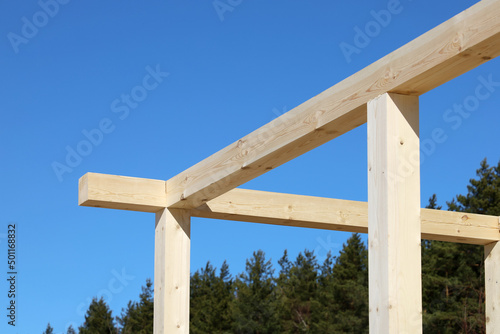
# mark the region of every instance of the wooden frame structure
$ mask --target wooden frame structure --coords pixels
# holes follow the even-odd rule
[[[485,246],[486,319],[488,333],[500,333],[500,238],[500,217],[424,209],[420,209],[419,130],[418,96],[500,55],[500,0],[483,0],[423,35],[190,168],[166,181],[87,173],[79,180],[79,205],[156,213],[155,237],[154,333],[189,333],[190,216],[322,229],[369,233],[369,301],[370,332],[375,333],[422,333],[420,238],[481,245]],[[239,189],[240,185],[367,122],[368,126],[368,203]]]

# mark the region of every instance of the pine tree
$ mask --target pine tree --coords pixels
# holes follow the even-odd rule
[[[76,332],[72,325],[70,325],[67,330],[66,334],[76,334]]]
[[[484,284],[483,247],[480,246],[434,241],[424,243],[422,259],[423,313],[424,331],[430,333],[485,333],[484,302],[485,295]],[[449,210],[463,212],[496,215],[500,215],[500,163],[495,167],[489,167],[485,159],[483,160],[477,172],[478,179],[472,179],[467,187],[468,191],[467,195],[459,195],[451,201],[447,203]],[[432,199],[428,206],[436,206]]]
[[[54,330],[51,326],[49,322],[46,329],[43,333],[44,334],[53,334],[53,330]]]
[[[231,311],[230,306],[233,300],[233,282],[227,264],[225,260],[220,270],[219,276],[216,275],[216,269],[208,262],[205,268],[200,270],[193,274],[191,279],[190,326],[190,332],[194,334],[201,333],[229,333],[231,329]]]
[[[299,254],[293,266],[288,260],[286,250],[279,262],[281,269],[280,274],[276,281],[278,294],[280,305],[280,321],[282,328],[282,333],[313,333],[313,324],[318,316],[317,312],[319,308],[318,295],[318,266],[316,258],[313,252],[306,250]]]
[[[442,206],[438,206],[437,202],[437,198],[436,194],[433,194],[429,200],[429,204],[425,207],[429,209],[441,210],[442,208]]]
[[[146,279],[146,285],[142,287],[142,291],[139,297],[141,301],[137,302],[129,301],[126,311],[122,311],[122,316],[117,318],[120,325],[122,334],[153,334],[154,313],[153,285],[151,279]]]
[[[443,206],[439,206],[437,203],[437,196],[438,195],[434,194],[429,198],[429,202],[426,207],[428,209],[441,210]],[[421,242],[422,246],[421,251],[422,249],[422,260],[424,257],[427,250],[428,252],[428,250],[431,245],[431,241],[429,240],[422,239]]]
[[[368,259],[366,247],[357,233],[354,233],[343,246],[338,257],[334,259],[329,254],[323,265],[320,279],[321,293],[321,317],[317,324],[317,333],[368,333]]]
[[[235,282],[236,291],[235,289],[236,296],[233,305],[233,329],[234,333],[250,333],[259,334],[280,332],[277,314],[277,303],[274,283],[272,278],[273,272],[271,262],[265,260],[265,253],[260,250],[253,253],[253,257],[246,261],[246,271],[238,276]]]
[[[102,297],[98,301],[96,297],[93,299],[85,316],[85,320],[83,325],[79,327],[79,334],[113,334],[118,333],[114,323],[111,310],[109,308]]]
[[[450,211],[454,211],[500,216],[500,161],[496,167],[490,167],[485,158],[481,163],[479,168],[476,172],[478,179],[471,179],[470,183],[467,187],[468,191],[467,195],[458,195],[451,202],[447,202]]]
[[[320,269],[320,274],[318,278],[318,299],[319,305],[317,313],[319,317],[319,321],[313,325],[316,333],[335,333],[335,314],[337,307],[335,306],[336,300],[334,299],[333,282],[333,266],[335,262],[335,258],[330,251],[329,251]]]

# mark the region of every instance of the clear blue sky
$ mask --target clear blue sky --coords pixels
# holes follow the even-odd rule
[[[171,177],[366,66],[470,6],[477,1],[406,1],[366,0],[353,2],[290,0],[286,1],[232,0],[231,11],[218,13],[212,1],[60,1],[58,8],[44,4],[46,13],[38,1],[3,1],[0,5],[0,132],[2,165],[0,176],[0,333],[41,333],[49,320],[59,334],[71,323],[80,326],[90,298],[103,293],[115,315],[140,293],[140,288],[153,273],[154,245],[154,215],[77,206],[78,179],[87,171],[159,179]],[[421,97],[421,139],[430,138],[433,129],[442,128],[448,139],[422,158],[422,203],[437,192],[440,205],[466,190],[466,185],[485,156],[494,164],[499,161],[500,87],[495,85],[487,98],[475,101],[475,88],[484,80],[500,81],[500,64],[498,58]],[[245,260],[257,249],[263,249],[275,264],[286,248],[294,258],[302,249],[315,249],[321,261],[329,249],[336,254],[349,235],[344,233],[193,219],[192,232],[192,271],[202,267],[209,260],[218,267],[227,258],[232,274],[242,272]],[[366,129],[365,125],[243,186],[254,189],[360,200],[367,199]],[[18,224],[18,316],[15,330],[6,324],[6,236],[8,223]],[[375,19],[370,11],[378,11],[394,6],[392,15],[368,41],[358,41],[358,52],[346,57],[339,45],[355,45],[356,27],[363,29]],[[83,144],[86,132],[101,127],[107,132],[90,147]],[[469,117],[461,117],[447,109],[469,102]],[[86,157],[66,163],[67,149],[84,151]],[[53,167],[55,162],[68,166],[58,176]],[[157,82],[146,75],[158,69]],[[125,100],[132,93],[138,102]]]

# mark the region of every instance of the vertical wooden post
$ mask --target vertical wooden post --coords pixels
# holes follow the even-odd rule
[[[500,332],[500,242],[495,242],[485,246],[485,290],[486,298],[485,302],[486,324],[486,333],[491,334]]]
[[[369,320],[371,333],[380,333],[409,334],[422,333],[421,250],[420,198],[419,128],[419,114],[418,97],[387,93],[368,102],[368,197],[369,289]]]
[[[179,333],[189,334],[190,264],[190,215],[185,211],[164,209],[156,214],[155,241],[155,262],[154,285],[154,334]]]

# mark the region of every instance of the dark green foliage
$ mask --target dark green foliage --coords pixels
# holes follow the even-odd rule
[[[424,332],[429,333],[485,333],[484,300],[485,296],[484,285],[483,249],[481,246],[432,241],[424,242],[422,251],[423,293],[423,304]],[[478,179],[471,179],[467,195],[459,195],[448,204],[449,210],[463,212],[496,215],[500,215],[500,163],[495,167],[489,167],[485,159],[477,171]],[[430,201],[429,207],[436,206],[436,200],[434,195]]]
[[[49,322],[47,325],[47,326],[46,330],[42,333],[45,334],[53,334],[53,329],[50,324]]]
[[[482,247],[469,245],[432,241],[423,251],[422,279],[423,293],[424,327],[426,332],[433,333],[484,333],[484,286],[482,252]]]
[[[273,271],[271,262],[265,260],[265,256],[262,250],[253,253],[253,257],[246,262],[246,271],[238,276],[235,282],[235,297],[232,308],[233,320],[233,329],[234,333],[254,334],[275,333],[280,333],[277,313],[278,305],[273,278]]]
[[[485,158],[481,163],[479,168],[476,172],[478,179],[471,179],[470,183],[467,187],[468,192],[467,195],[458,195],[451,202],[447,202],[450,211],[456,211],[499,216],[500,216],[500,161],[496,167],[491,167],[487,164],[487,160]]]
[[[105,302],[102,297],[98,301],[96,297],[93,299],[85,316],[85,320],[83,325],[79,327],[79,334],[113,334],[118,333],[113,320],[112,313],[108,306]]]
[[[279,261],[280,273],[274,278],[271,262],[266,260],[263,251],[256,251],[246,263],[245,271],[232,280],[226,261],[222,265],[219,272],[209,263],[191,276],[191,309],[190,332],[195,334],[214,333],[260,334],[275,333],[368,333],[368,250],[358,234],[352,234],[336,258],[330,252],[323,264],[319,265],[313,252],[306,250],[300,253],[294,261],[289,261],[287,250]],[[422,244],[422,261],[423,317],[425,333],[485,333],[483,247],[478,246],[425,240]],[[465,195],[459,195],[447,204],[449,210],[500,216],[500,163],[495,167],[490,167],[484,160],[477,172],[477,179],[471,179]],[[122,334],[148,334],[153,332],[153,292],[151,280],[147,280],[137,303],[131,301],[118,319]],[[103,300],[94,299],[85,317],[85,324],[78,329],[84,334],[118,333],[114,325],[110,310]],[[427,208],[440,210],[435,193],[429,200]],[[53,334],[53,330],[49,323],[44,333]],[[68,328],[67,334],[75,334],[73,328]]]
[[[335,258],[329,251],[320,269],[320,275],[318,280],[319,290],[318,296],[319,304],[318,316],[320,320],[312,326],[317,333],[334,333],[334,323],[336,308],[335,306],[333,282],[333,267],[335,262]]]
[[[438,206],[437,203],[437,198],[436,194],[433,194],[429,201],[428,206],[427,204],[426,208],[431,209],[441,210],[442,208],[442,206]]]
[[[72,325],[70,325],[67,330],[66,334],[76,334],[76,332],[74,328],[73,329]]]
[[[313,325],[317,322],[319,306],[318,293],[318,265],[314,253],[306,250],[302,254],[300,252],[294,264],[289,262],[286,250],[279,262],[281,269],[277,282],[277,292],[279,300],[279,311],[281,327],[282,327],[281,333],[313,333]]]
[[[151,280],[147,278],[146,285],[142,287],[142,292],[139,297],[141,301],[137,302],[129,301],[127,308],[117,320],[121,327],[120,333],[125,334],[153,334],[154,303],[153,296],[153,284]]]
[[[225,261],[220,270],[219,276],[216,275],[216,269],[208,262],[205,268],[192,275],[191,280],[190,321],[190,332],[194,334],[211,333],[231,333],[231,311],[230,307],[233,300],[233,282],[230,274],[228,265]]]
[[[355,233],[348,240],[341,251],[338,257],[334,258],[329,253],[322,267],[320,300],[322,305],[321,316],[317,326],[317,333],[368,333],[368,265],[367,250],[359,235]]]
[[[442,210],[442,206],[438,206],[437,203],[437,198],[436,194],[434,194],[429,198],[429,202],[426,207],[428,209]],[[429,240],[422,240],[422,259],[423,263],[425,263],[424,258],[426,255],[426,250],[430,247],[431,241]]]

